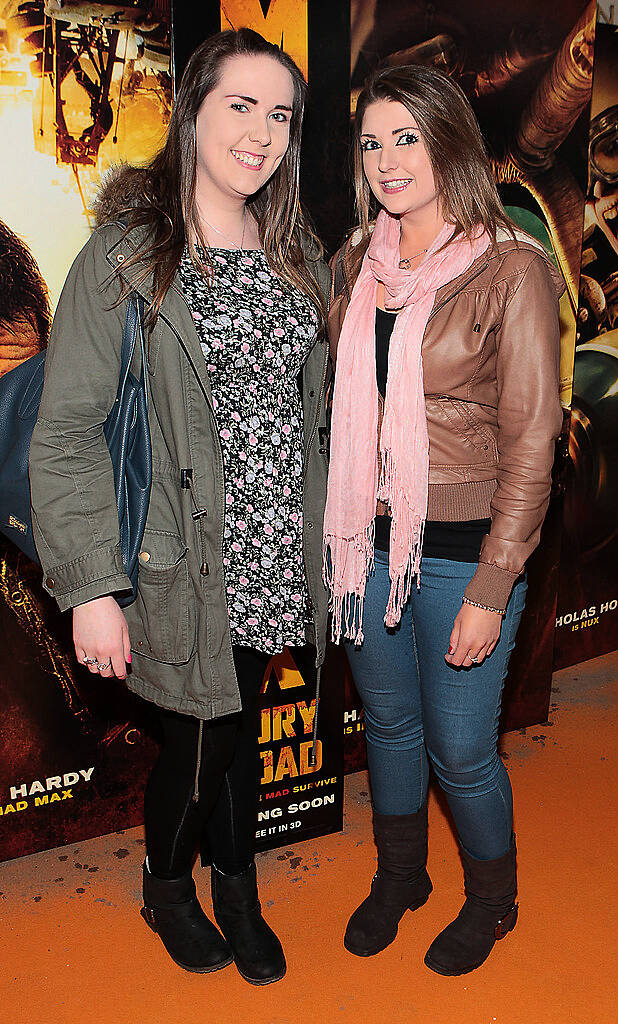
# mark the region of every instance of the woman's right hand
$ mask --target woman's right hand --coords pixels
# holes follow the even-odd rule
[[[126,664],[131,662],[130,642],[127,623],[124,615],[113,596],[103,596],[73,608],[73,637],[77,659],[82,664],[86,665],[91,673],[107,677],[114,675],[120,679],[126,679]]]

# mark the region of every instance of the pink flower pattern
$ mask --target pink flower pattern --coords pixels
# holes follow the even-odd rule
[[[302,503],[303,451],[302,407],[296,378],[315,340],[319,320],[314,306],[299,290],[282,285],[270,269],[263,251],[214,250],[215,274],[212,282],[201,278],[185,252],[180,267],[181,285],[190,308],[208,369],[223,452],[226,485],[224,543],[226,593],[232,639],[268,653],[278,653],[287,644],[305,644],[308,601],[302,545],[303,508]]]

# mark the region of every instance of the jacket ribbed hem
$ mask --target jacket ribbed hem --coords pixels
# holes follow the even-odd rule
[[[483,481],[440,484],[429,484],[427,520],[434,521],[456,522],[491,517],[491,500],[497,485],[496,479]],[[512,588],[519,575],[489,562],[480,562],[472,579],[466,588],[465,595],[470,601],[501,611],[505,611]]]
[[[465,596],[472,602],[500,611],[505,611],[511,591],[520,574],[515,573],[491,563],[479,562],[475,573],[464,592]]]
[[[427,520],[434,521],[455,522],[489,518],[491,514],[491,500],[497,485],[497,481],[492,479],[480,481],[439,484],[429,483]]]

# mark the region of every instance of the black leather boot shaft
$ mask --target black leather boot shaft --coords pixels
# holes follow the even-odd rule
[[[246,871],[238,875],[226,875],[212,866],[211,873],[213,906],[215,919],[232,950],[237,968],[243,978],[253,984],[264,985],[281,979],[286,973],[286,961],[280,941],[263,917],[258,896],[255,862]]]
[[[148,925],[160,938],[173,961],[185,970],[197,973],[207,973],[222,968],[232,962],[232,953],[224,938],[204,913],[197,898],[194,880],[190,871],[178,878],[167,880],[153,877],[144,863],[143,874],[143,886],[144,906],[140,913]]]
[[[344,938],[345,949],[359,956],[373,956],[390,945],[397,935],[398,925],[406,910],[416,910],[426,902],[433,888],[426,869],[427,853],[427,806],[426,801],[417,813],[409,815],[382,815],[373,810],[374,833],[378,854],[378,869],[373,879],[370,893],[353,914],[348,923]]]
[[[457,918],[440,933],[431,945],[425,957],[425,964],[437,973],[450,976],[457,976],[474,970],[487,959],[496,941],[502,938],[515,927],[517,916],[516,843],[513,835],[511,847],[502,857],[487,861],[475,859],[460,846],[460,851],[463,864],[466,900]]]

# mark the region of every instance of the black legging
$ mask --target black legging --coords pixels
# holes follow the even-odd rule
[[[163,732],[163,744],[147,783],[145,795],[145,831],[149,870],[158,878],[175,878],[190,870],[197,845],[205,839],[212,860],[218,869],[228,874],[238,874],[247,868],[253,859],[257,810],[258,716],[258,693],[270,656],[247,647],[233,646],[233,655],[241,696],[242,712],[203,724],[198,803],[194,801],[199,719],[160,709],[160,716]],[[295,660],[304,677],[312,670],[315,648],[305,647],[292,650]]]

